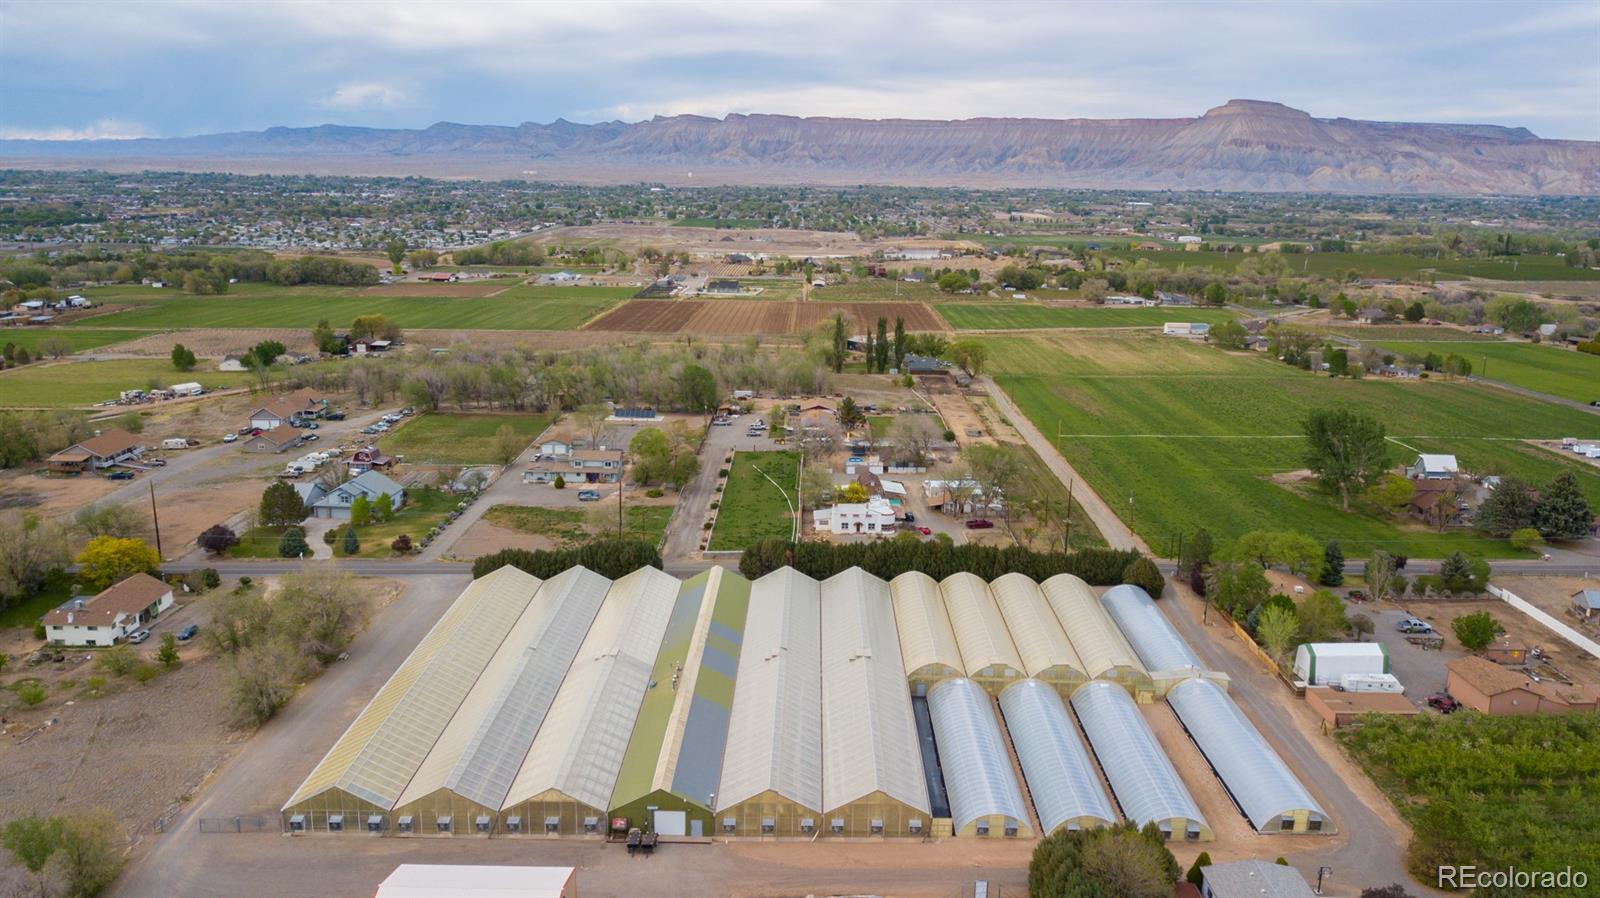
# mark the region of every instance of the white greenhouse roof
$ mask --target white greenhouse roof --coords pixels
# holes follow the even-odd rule
[[[531,602],[542,581],[509,565],[473,581],[373,698],[290,799],[290,805],[330,789],[339,789],[379,807],[392,808],[509,632]]]
[[[903,667],[888,583],[855,566],[821,583],[822,641],[823,810],[827,813],[878,791],[926,814],[931,813],[915,721]]]
[[[612,582],[606,578],[579,565],[545,581],[478,679],[396,805],[405,805],[443,788],[487,808],[500,808],[550,705]]]
[[[1209,681],[1196,679],[1177,684],[1166,698],[1233,798],[1258,831],[1278,831],[1281,816],[1303,810],[1319,816],[1325,814],[1297,778],[1228,695],[1219,686]]]
[[[969,677],[987,668],[997,668],[1015,671],[1018,678],[1022,675],[1023,665],[988,586],[984,580],[971,573],[956,573],[939,583],[961,655],[963,668]]]
[[[1139,826],[1152,822],[1164,823],[1179,818],[1204,824],[1199,809],[1127,692],[1111,683],[1096,681],[1085,684],[1072,695],[1071,704],[1096,755],[1125,816]]]
[[[504,801],[508,807],[553,789],[592,808],[607,809],[661,641],[679,592],[680,581],[656,568],[644,567],[613,583]]]
[[[562,898],[574,894],[576,867],[400,864],[379,886],[374,898]]]
[[[1187,668],[1198,670],[1204,668],[1190,648],[1156,606],[1155,601],[1140,587],[1128,585],[1113,586],[1101,598],[1101,602],[1138,655],[1146,669],[1153,673],[1180,670]]]
[[[908,572],[895,577],[889,584],[905,676],[910,677],[925,669],[947,668],[954,675],[959,676],[963,670],[960,653],[938,583],[922,572]]]
[[[970,679],[944,680],[929,689],[928,702],[935,739],[949,797],[954,829],[958,831],[981,817],[1002,816],[1015,820],[1024,827],[1029,827],[1029,820],[1012,767],[986,692]]]
[[[786,566],[752,582],[720,784],[716,797],[717,811],[771,791],[820,814],[822,799],[820,619],[818,582]]]
[[[1077,731],[1069,719],[1065,706],[1055,689],[1036,679],[1028,678],[1008,686],[1000,695],[999,701],[1044,835],[1072,821],[1084,821],[1088,818],[1108,824],[1116,823],[1116,814]]]
[[[1084,665],[1085,675],[1092,679],[1119,669],[1143,672],[1144,668],[1133,649],[1085,581],[1071,574],[1059,574],[1041,583],[1041,590]]]
[[[990,590],[998,606],[1009,634],[1023,664],[1024,671],[1031,677],[1045,677],[1047,673],[1083,678],[1084,664],[1060,625],[1039,587],[1031,578],[1019,573],[1008,573],[993,581]]]

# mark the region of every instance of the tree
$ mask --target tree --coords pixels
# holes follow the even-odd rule
[[[102,536],[90,540],[76,559],[79,566],[78,579],[88,591],[98,592],[136,573],[157,573],[162,560],[154,549],[141,540]]]
[[[370,314],[356,317],[352,322],[350,333],[351,339],[373,339],[396,340],[401,336],[401,329],[383,314]]]
[[[787,411],[783,403],[775,403],[769,410],[767,418],[771,435],[775,439],[782,439],[786,431]]]
[[[1309,415],[1304,426],[1308,447],[1306,463],[1326,490],[1339,493],[1343,510],[1349,511],[1351,490],[1370,485],[1382,471],[1387,462],[1386,432],[1382,424],[1369,416],[1343,409],[1316,409]]]
[[[280,357],[286,353],[287,349],[282,342],[275,340],[265,340],[254,345],[246,353],[247,360],[252,359],[262,368],[270,367]]]
[[[1392,596],[1394,580],[1397,574],[1397,566],[1393,556],[1382,550],[1375,550],[1365,563],[1364,576],[1371,598],[1376,602],[1382,601]]]
[[[1463,647],[1472,652],[1482,651],[1493,641],[1500,631],[1500,626],[1493,616],[1486,612],[1481,611],[1457,617],[1451,623],[1452,630]]]
[[[336,333],[329,323],[327,319],[321,319],[311,331],[311,339],[319,352],[328,353],[336,352],[341,348],[338,342]]]
[[[180,657],[175,636],[171,631],[161,633],[160,647],[156,655],[156,661],[169,670],[174,669],[180,665]]]
[[[362,494],[357,496],[351,504],[349,511],[349,517],[352,533],[355,526],[364,526],[369,522],[372,509],[371,502],[366,495]]]
[[[1142,589],[1153,599],[1160,599],[1164,590],[1165,579],[1152,560],[1142,555],[1130,564],[1123,571],[1122,580],[1124,584],[1136,586]]]
[[[397,554],[407,554],[413,550],[413,543],[408,534],[399,534],[391,544],[391,550]]]
[[[895,417],[890,429],[893,457],[897,462],[914,466],[925,466],[934,443],[940,436],[937,426],[931,416],[921,415],[900,415]]]
[[[1180,566],[1186,570],[1191,571],[1198,567],[1202,568],[1211,563],[1214,550],[1212,535],[1204,528],[1200,528],[1184,544],[1180,559]]]
[[[887,327],[887,318],[879,317],[877,321],[877,331],[874,357],[877,371],[881,373],[886,372],[889,367],[891,356],[890,346],[888,342]]]
[[[864,349],[863,354],[867,372],[872,373],[875,369],[877,356],[875,338],[870,330],[864,337]]]
[[[1365,637],[1375,632],[1375,624],[1371,617],[1363,613],[1357,613],[1349,617],[1350,629],[1356,636],[1358,641],[1364,641]]]
[[[1265,609],[1262,613],[1256,628],[1256,633],[1264,649],[1279,665],[1285,663],[1290,649],[1294,646],[1301,625],[1294,611],[1278,606],[1273,606]]]
[[[1343,601],[1331,591],[1320,589],[1314,591],[1302,601],[1296,613],[1300,624],[1300,635],[1306,642],[1320,642],[1347,631],[1349,626]]]
[[[1455,552],[1445,558],[1441,563],[1438,577],[1441,588],[1451,593],[1476,592],[1475,579],[1470,561],[1462,552]]]
[[[865,416],[852,396],[845,396],[840,403],[838,409],[838,417],[840,424],[847,428],[853,427],[865,421]]]
[[[836,312],[832,320],[831,343],[831,350],[829,354],[829,362],[834,372],[841,373],[848,346],[848,340],[849,336],[844,315],[840,312]]]
[[[678,378],[678,388],[681,406],[687,410],[704,415],[709,415],[716,409],[718,398],[718,390],[716,376],[707,368],[700,365],[685,365]]]
[[[136,652],[126,643],[108,648],[99,654],[95,661],[96,669],[113,676],[125,676],[134,670],[139,664],[139,658]]]
[[[866,501],[868,497],[866,489],[861,483],[852,481],[837,490],[837,496],[841,502],[850,503],[861,503]]]
[[[53,359],[59,359],[74,352],[72,343],[63,337],[56,335],[49,335],[39,341],[38,350],[41,356],[48,356]]]
[[[290,527],[283,533],[278,546],[278,553],[281,558],[299,558],[309,554],[309,547],[306,541],[304,531],[299,527]]]
[[[1245,327],[1235,319],[1229,319],[1212,326],[1207,336],[1208,340],[1221,348],[1231,350],[1242,350],[1246,348],[1249,334]]]
[[[22,598],[34,594],[44,586],[52,572],[66,565],[70,557],[66,535],[60,525],[32,512],[0,514],[0,608],[10,607]]]
[[[0,832],[0,840],[16,860],[36,876],[37,894],[65,898],[91,898],[111,883],[121,868],[126,841],[111,812],[101,809],[87,815],[41,818],[34,816],[16,818]]]
[[[1325,549],[1317,544],[1314,538],[1303,534],[1285,531],[1272,534],[1272,554],[1274,562],[1287,568],[1292,574],[1304,578],[1309,578],[1313,571],[1319,571],[1325,557]]]
[[[1350,371],[1348,351],[1344,349],[1336,349],[1326,354],[1325,360],[1328,366],[1330,376],[1347,376]]]
[[[1536,550],[1543,545],[1543,539],[1538,530],[1531,527],[1525,527],[1517,530],[1510,534],[1509,542],[1512,547],[1520,551],[1527,551]]]
[[[175,345],[172,350],[170,356],[172,364],[177,370],[185,372],[192,370],[197,363],[197,357],[193,352],[180,343]]]
[[[402,271],[401,264],[405,258],[408,248],[406,242],[400,238],[392,238],[385,244],[385,252],[392,264],[392,272],[399,275]]]
[[[1426,316],[1426,312],[1423,303],[1419,301],[1415,301],[1411,305],[1407,307],[1404,313],[1405,320],[1412,323],[1416,323],[1422,321]]]
[[[1168,898],[1182,871],[1153,824],[1138,830],[1131,823],[1106,828],[1078,830],[1059,829],[1035,846],[1028,870],[1028,895],[1035,898]]]
[[[1318,583],[1325,586],[1339,586],[1343,584],[1344,576],[1345,560],[1341,545],[1338,540],[1330,540],[1324,548],[1322,567],[1318,579]]]
[[[302,499],[291,484],[280,480],[272,483],[264,491],[259,504],[259,518],[262,525],[268,527],[282,527],[298,523],[306,518],[306,508]]]
[[[1409,504],[1415,493],[1415,484],[1407,478],[1393,473],[1384,473],[1369,487],[1361,494],[1368,503],[1390,513],[1401,511]]]
[[[1212,865],[1212,859],[1207,851],[1202,850],[1186,874],[1185,879],[1198,888],[1203,884],[1203,869]]]
[[[835,495],[830,471],[827,466],[819,464],[808,464],[803,467],[800,474],[799,492],[805,505],[813,509],[824,506]]]
[[[390,494],[382,492],[373,503],[371,517],[372,521],[383,522],[389,520],[394,514],[393,500]]]
[[[132,506],[109,503],[102,505],[89,505],[79,508],[73,517],[73,527],[86,537],[103,536],[130,537],[143,536],[147,529],[147,521],[143,514]]]
[[[1475,527],[1489,535],[1503,538],[1519,530],[1533,527],[1539,502],[1531,486],[1519,478],[1505,477],[1488,495],[1479,506],[1475,518]]]
[[[1541,535],[1548,540],[1567,541],[1583,539],[1588,535],[1593,524],[1594,514],[1578,484],[1574,475],[1570,471],[1558,474],[1542,492],[1535,511],[1534,525]]]
[[[907,353],[907,341],[903,316],[896,316],[892,348],[894,366],[897,370],[904,371],[904,360]]]
[[[951,360],[975,377],[981,374],[987,359],[987,348],[985,344],[975,340],[956,340],[951,343],[947,351]]]
[[[239,543],[236,533],[230,528],[223,524],[216,524],[204,531],[196,539],[197,546],[214,556],[220,556]]]
[[[552,482],[552,487],[559,490],[565,488],[566,484],[564,476],[558,473]]]
[[[1249,562],[1228,561],[1212,566],[1207,584],[1208,597],[1221,609],[1237,616],[1241,613],[1246,613],[1266,600],[1271,592],[1271,586],[1260,566]]]
[[[359,540],[354,526],[348,526],[344,533],[342,550],[346,556],[351,556],[359,554],[360,548]]]
[[[521,453],[527,442],[510,424],[502,424],[496,431],[492,447],[493,456],[498,463],[504,466],[510,466]]]

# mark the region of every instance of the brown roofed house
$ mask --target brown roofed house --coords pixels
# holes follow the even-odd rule
[[[1567,687],[1548,681],[1536,681],[1524,673],[1501,666],[1481,657],[1469,656],[1448,663],[1447,691],[1466,707],[1493,715],[1517,715],[1595,711],[1596,691],[1593,687]]]
[[[46,461],[51,471],[57,473],[76,473],[93,468],[106,468],[125,461],[136,459],[146,450],[140,437],[119,428],[112,428],[54,454]]]
[[[49,644],[79,646],[110,646],[140,629],[173,604],[173,589],[161,580],[144,573],[137,573],[115,584],[93,597],[76,598],[44,615],[42,619]]]
[[[294,428],[285,426],[266,430],[244,441],[243,447],[246,451],[278,453],[299,445],[304,437],[304,433]]]

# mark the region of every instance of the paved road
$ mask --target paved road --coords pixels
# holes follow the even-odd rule
[[[1085,480],[1072,467],[1056,448],[1012,402],[1007,394],[988,375],[977,379],[1006,418],[1064,485],[1072,485],[1072,495],[1099,531],[1110,547],[1118,549],[1137,549],[1148,554],[1150,549],[1110,508]]]
[[[773,450],[782,448],[766,437],[751,437],[747,435],[747,425],[759,415],[748,415],[735,418],[732,426],[709,426],[700,454],[701,466],[694,479],[681,491],[672,517],[668,525],[667,536],[662,553],[666,568],[701,569],[715,562],[707,562],[699,551],[700,540],[705,533],[701,526],[709,512],[709,504],[714,497],[723,460],[730,450]]]
[[[1470,381],[1496,387],[1519,395],[1573,408],[1593,414],[1600,415],[1600,407],[1591,406],[1586,403],[1548,394],[1505,382],[1475,375],[1468,377]],[[1596,387],[1595,400],[1600,400],[1600,387]],[[1472,353],[1468,352],[1463,353],[1469,357]]]

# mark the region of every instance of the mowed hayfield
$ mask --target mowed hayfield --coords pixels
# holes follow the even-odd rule
[[[1384,349],[1420,359],[1430,353],[1445,355],[1456,352],[1471,361],[1474,374],[1571,400],[1587,403],[1600,400],[1600,357],[1554,346],[1529,343],[1497,342],[1493,343],[1465,342],[1459,344],[1439,342],[1415,343],[1386,341],[1380,344]]]
[[[0,345],[11,344],[27,349],[31,356],[38,357],[40,344],[50,338],[58,338],[66,341],[73,353],[101,347],[141,337],[143,333],[112,329],[98,329],[86,327],[18,327],[0,331]]]
[[[1416,451],[1453,453],[1472,472],[1514,474],[1542,483],[1561,471],[1574,471],[1592,502],[1600,503],[1600,471],[1519,442],[1537,438],[1600,438],[1600,416],[1469,383],[1331,379],[1288,367],[1260,356],[1221,352],[1209,346],[1157,335],[1066,332],[1054,335],[985,338],[995,378],[1043,433],[1058,436],[1058,448],[1108,503],[1158,552],[1172,551],[1178,536],[1205,527],[1224,540],[1260,528],[1295,530],[1322,540],[1339,539],[1351,556],[1379,548],[1420,557],[1436,557],[1458,549],[1501,557],[1517,555],[1505,543],[1455,531],[1443,533],[1339,508],[1337,502],[1306,484],[1281,484],[1271,477],[1305,469],[1302,422],[1314,407],[1343,407],[1375,415],[1385,424],[1391,439],[1391,462],[1410,462]]]
[[[1233,312],[1223,309],[1126,307],[1054,307],[1031,303],[1009,303],[973,304],[941,304],[936,308],[952,328],[959,330],[1143,327],[1160,327],[1163,323],[1172,321],[1216,323],[1237,317]]]
[[[406,421],[379,439],[379,446],[390,455],[404,456],[407,463],[451,465],[499,464],[501,459],[495,457],[497,432],[507,425],[517,434],[524,447],[548,427],[554,416],[547,414],[466,414],[428,413]]]
[[[122,390],[164,388],[180,382],[199,382],[208,390],[247,386],[254,382],[253,374],[238,372],[219,372],[212,370],[177,371],[167,359],[130,359],[126,360],[68,360],[35,363],[0,373],[0,407],[64,408],[86,406],[107,400],[116,400]]]
[[[109,327],[160,330],[191,328],[251,328],[256,327],[311,328],[323,319],[342,329],[360,315],[382,314],[404,329],[501,329],[560,330],[573,329],[636,292],[631,288],[514,286],[486,297],[411,297],[367,295],[364,288],[282,288],[233,292],[219,296],[195,297],[166,292],[154,298],[142,296],[119,301],[133,303],[136,307],[83,319],[73,326],[96,328]]]
[[[881,316],[892,329],[897,318],[903,319],[908,331],[944,331],[944,324],[928,305],[919,303],[865,302],[840,304],[820,302],[766,302],[759,300],[718,299],[714,300],[634,300],[623,304],[588,324],[585,330],[644,333],[715,335],[776,334],[798,334],[816,331],[838,311],[855,319],[852,328],[859,332],[872,327]]]

